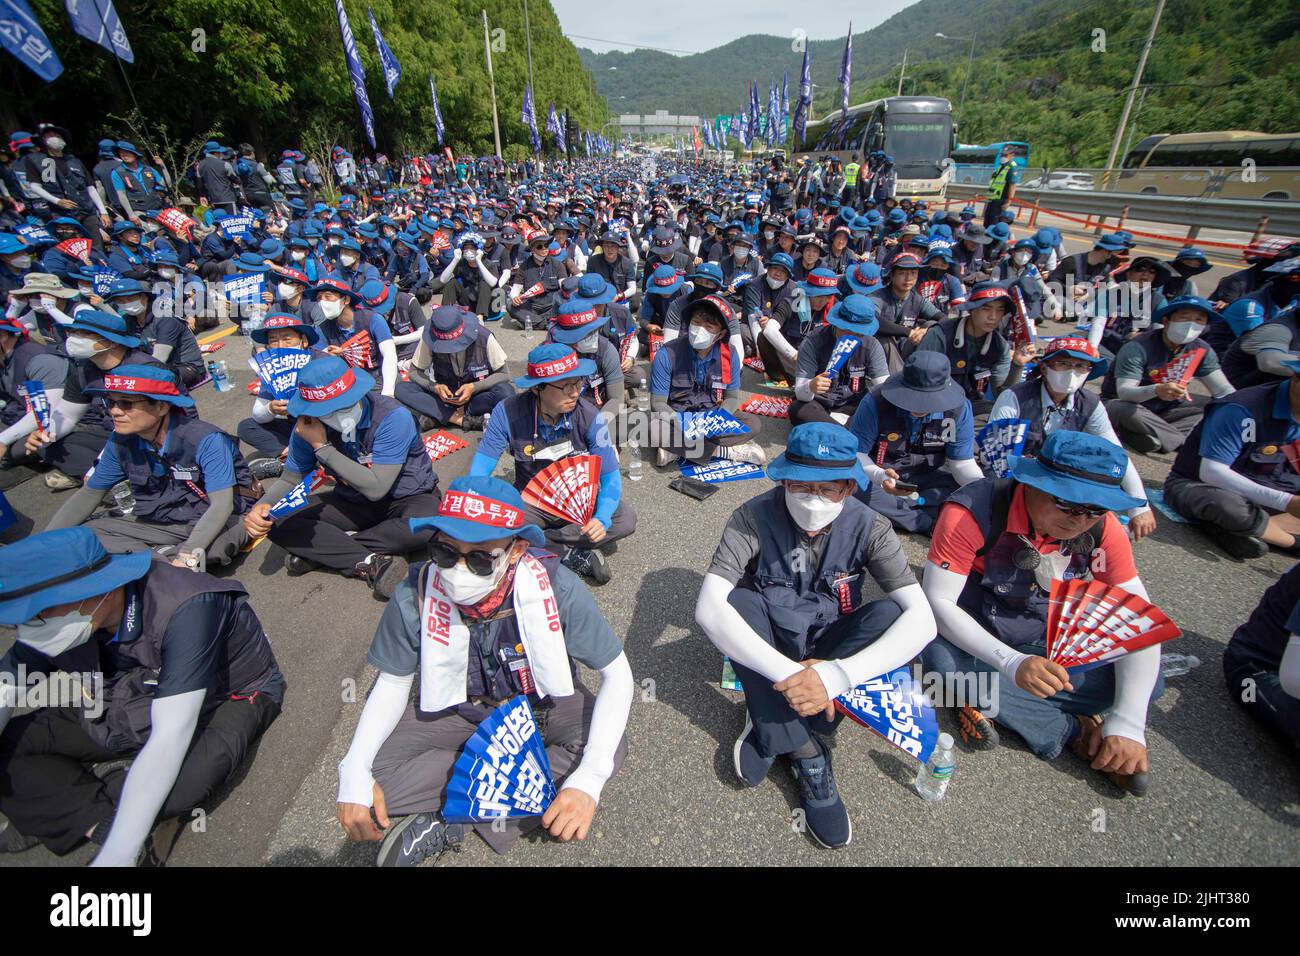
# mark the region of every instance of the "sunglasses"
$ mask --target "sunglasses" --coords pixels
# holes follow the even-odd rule
[[[477,550],[464,553],[436,539],[429,543],[430,558],[438,567],[445,570],[453,568],[463,558],[468,569],[475,575],[486,576],[492,573],[496,559],[505,553],[504,549],[495,549],[491,551]]]
[[[111,409],[116,407],[126,411],[131,411],[149,399],[128,399],[112,397],[106,397],[104,400],[107,407]]]
[[[1099,518],[1105,515],[1109,509],[1066,501],[1053,495],[1053,504],[1060,511],[1072,517],[1086,516],[1094,518]]]

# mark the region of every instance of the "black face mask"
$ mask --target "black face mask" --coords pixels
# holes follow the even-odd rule
[[[707,296],[716,295],[719,290],[715,288],[703,288],[697,285],[693,289],[689,297],[689,301],[696,301]]]

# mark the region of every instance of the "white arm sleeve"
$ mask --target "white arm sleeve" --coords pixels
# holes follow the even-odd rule
[[[1256,355],[1256,363],[1259,370],[1267,374],[1288,378],[1291,374],[1291,370],[1282,363],[1291,357],[1292,353],[1276,349],[1261,349]]]
[[[1009,388],[1003,390],[997,397],[989,415],[989,421],[997,421],[1001,419],[1021,417],[1018,400],[1014,392]]]
[[[444,284],[450,281],[460,260],[458,257],[453,256],[452,260],[448,264],[439,277],[439,281]]]
[[[679,329],[662,326],[663,345],[667,345],[676,339],[679,335]]]
[[[395,341],[391,339],[379,343],[379,349],[381,357],[382,377],[382,395],[392,398],[398,379],[398,361]]]
[[[580,763],[571,773],[560,789],[576,788],[599,802],[603,787],[613,773],[615,756],[626,727],[634,692],[633,675],[625,654],[620,653],[617,658],[601,670],[602,683],[595,700],[589,732]]]
[[[1139,404],[1157,397],[1156,385],[1140,386],[1137,379],[1116,379],[1116,391],[1118,400]]]
[[[275,417],[270,408],[270,399],[259,397],[254,399],[251,417],[256,423],[265,424],[273,421]]]
[[[1021,663],[1029,656],[1019,652],[999,640],[956,603],[967,582],[967,576],[942,568],[928,561],[924,571],[922,586],[933,610],[939,633],[953,644],[999,670],[1006,679],[1014,683],[1016,673]]]
[[[813,665],[824,685],[829,697],[834,698],[870,679],[901,666],[913,659],[936,636],[936,623],[932,610],[920,585],[911,583],[886,595],[902,609],[902,613],[879,638],[866,648],[844,659],[824,661]]]
[[[1292,496],[1286,492],[1261,485],[1238,473],[1222,462],[1206,458],[1202,458],[1198,474],[1201,481],[1236,493],[1254,504],[1281,512],[1286,510]]]
[[[348,751],[339,765],[339,782],[338,803],[351,803],[369,807],[373,805],[373,791],[374,779],[371,772],[373,761],[380,748],[397,725],[406,707],[415,675],[397,676],[381,672],[366,701]]]
[[[1115,663],[1115,704],[1103,723],[1102,736],[1119,736],[1134,740],[1145,746],[1145,726],[1148,703],[1160,669],[1160,647],[1155,645],[1121,657]],[[1122,589],[1149,600],[1146,590],[1139,577],[1117,585]]]
[[[1282,688],[1288,695],[1294,698],[1300,698],[1300,637],[1291,635],[1279,666],[1279,675]],[[3,730],[3,718],[0,716],[0,730]]]
[[[974,458],[966,459],[946,459],[942,469],[947,471],[963,486],[971,482],[982,479],[984,475]]]
[[[811,379],[796,377],[794,388],[794,392],[796,399],[802,402],[810,402],[815,398],[811,388]]]
[[[76,404],[63,399],[63,389],[54,389],[47,392],[50,402],[53,433],[56,437],[65,436],[71,433],[89,408],[89,404]]]
[[[159,343],[155,343],[152,352],[153,359],[165,364],[171,356],[174,347],[169,344]]]
[[[127,774],[116,816],[107,839],[91,866],[132,866],[176,780],[199,718],[206,691],[201,689],[154,700],[150,708],[151,729],[149,737]]]
[[[494,284],[496,287],[508,289],[512,272],[512,268],[505,268],[500,277]]]
[[[885,469],[877,465],[873,459],[867,454],[862,452],[858,452],[857,457],[867,474],[869,479],[874,485],[879,486],[889,477]]]
[[[705,577],[695,608],[695,619],[714,645],[729,658],[755,671],[775,683],[793,675],[802,669],[799,663],[788,658],[763,640],[728,602],[728,597],[734,586],[720,575],[709,573]]]
[[[769,321],[762,333],[782,356],[790,360],[797,360],[798,350],[787,341],[781,332],[779,325],[775,322]]]

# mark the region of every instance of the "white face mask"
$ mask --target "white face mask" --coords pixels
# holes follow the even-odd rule
[[[146,309],[146,303],[134,302],[123,303],[118,306],[117,310],[120,314],[131,315],[139,315],[144,313]]]
[[[93,286],[87,285],[82,285],[78,284],[78,291],[82,297],[87,297],[95,293]]]
[[[343,304],[342,300],[321,300],[319,303],[321,310],[327,319],[333,319],[338,317],[343,310]]]
[[[305,261],[307,254],[307,252],[303,250],[291,251],[291,258],[295,261]]]
[[[598,339],[599,333],[592,333],[574,345],[575,351],[581,354],[595,354],[598,348]]]
[[[486,576],[475,575],[462,560],[450,569],[438,569],[440,585],[446,595],[455,603],[468,606],[477,603],[493,591],[503,578],[508,568],[508,559],[512,549],[507,549],[494,560],[492,572]]]
[[[300,291],[300,287],[296,284],[292,283],[277,283],[277,293],[281,299],[289,299],[295,296]]]
[[[764,231],[763,235],[766,241],[771,242],[775,237],[775,231]]]
[[[66,142],[62,137],[52,136],[45,139],[45,144],[51,149],[57,151],[61,151],[67,146]]]
[[[1205,326],[1200,323],[1188,321],[1170,322],[1165,328],[1165,335],[1170,342],[1176,345],[1184,345],[1196,339],[1201,333]]]
[[[344,267],[351,268],[355,266],[359,260],[357,256],[353,255],[345,254],[340,256],[340,261]]]
[[[93,340],[80,336],[73,335],[68,337],[65,343],[66,354],[72,359],[90,359],[99,351]]]
[[[765,276],[766,281],[770,288],[777,289],[783,286],[787,280],[783,279],[778,279],[769,274],[770,275]]]
[[[464,258],[468,261],[472,262],[477,260],[479,254],[477,249],[472,247],[464,251]]]
[[[715,335],[706,328],[702,326],[692,324],[689,328],[688,335],[689,343],[694,350],[701,351],[710,348],[713,344],[715,340]]]
[[[793,493],[787,489],[784,494],[786,506],[792,518],[801,529],[807,532],[816,532],[830,524],[842,512],[843,502],[832,502],[818,495]]]
[[[159,275],[161,279],[170,281],[178,276],[178,272],[176,269],[166,268],[159,268]]]
[[[1027,251],[1020,251],[1013,253],[1013,260],[1018,265],[1024,265],[1028,263],[1032,255]]]
[[[49,295],[39,295],[39,307],[40,311],[47,312],[52,309],[57,308],[58,302],[57,297]]]
[[[1053,391],[1066,395],[1072,394],[1084,385],[1088,377],[1088,371],[1080,371],[1060,370],[1044,367],[1044,373],[1047,383]]]
[[[321,421],[341,434],[343,441],[349,443],[355,441],[356,435],[356,430],[362,414],[362,404],[358,403],[352,406],[332,412],[327,415],[321,417]]]
[[[744,262],[748,257],[750,251],[748,247],[742,246],[738,246],[733,249],[733,257],[736,262]]]
[[[92,617],[106,597],[105,593],[90,614],[83,614],[75,610],[56,617],[48,617],[41,621],[19,624],[17,628],[17,640],[49,657],[54,657],[70,649],[86,643],[93,634]]]
[[[25,254],[10,257],[9,261],[13,268],[17,270],[25,270],[31,267],[32,263],[32,256]]]

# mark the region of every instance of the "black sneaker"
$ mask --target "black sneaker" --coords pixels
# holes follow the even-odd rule
[[[299,555],[289,554],[284,561],[284,566],[287,572],[292,576],[296,576],[304,574],[317,569],[321,566],[318,563]]]
[[[974,707],[965,706],[958,708],[956,717],[962,742],[974,750],[986,751],[994,749],[1000,744],[1000,736],[993,722]]]
[[[40,841],[35,838],[26,836],[19,832],[6,817],[0,816],[0,853],[16,853],[23,852],[36,846]]]
[[[248,466],[253,477],[259,480],[265,480],[277,477],[282,474],[284,465],[278,457],[262,457],[248,462]]]
[[[396,588],[401,581],[405,571],[404,565],[391,555],[371,554],[367,563],[357,565],[357,576],[365,579],[376,596],[384,600],[390,599]]]
[[[463,838],[463,827],[459,824],[446,824],[434,813],[422,813],[405,817],[391,824],[381,845],[376,862],[377,867],[413,867],[430,858],[434,860],[448,850],[458,851]]]
[[[1224,551],[1232,557],[1241,560],[1255,559],[1268,554],[1269,550],[1267,543],[1257,537],[1243,534],[1233,534],[1220,530],[1216,530],[1212,537],[1215,542]]]
[[[824,742],[816,735],[810,736],[820,751],[820,756],[802,759],[791,758],[791,765],[800,789],[800,800],[808,830],[823,847],[836,848],[848,845],[851,840],[852,830],[851,821],[835,784],[830,753]]]
[[[418,431],[424,432],[440,428],[439,423],[435,422],[432,418],[419,412],[417,417]]]
[[[734,765],[737,776],[746,786],[753,787],[759,786],[766,778],[774,762],[774,758],[762,756],[757,749],[752,719],[746,708],[746,721],[740,735],[736,740],[733,750]]]
[[[463,431],[479,431],[483,430],[485,422],[483,416],[473,415],[467,413],[463,418],[460,426]]]
[[[606,558],[599,550],[571,548],[562,563],[581,576],[589,578],[596,584],[606,584],[612,577]]]

